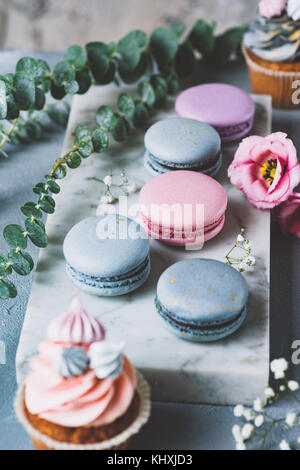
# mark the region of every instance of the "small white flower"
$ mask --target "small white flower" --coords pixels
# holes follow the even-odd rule
[[[291,450],[289,443],[285,440],[282,440],[280,443],[279,448],[280,446],[280,450]]]
[[[241,243],[244,242],[245,239],[240,233],[237,237],[237,242]]]
[[[254,256],[251,255],[247,256],[247,257],[245,261],[248,266],[252,266],[255,265],[256,260]]]
[[[242,441],[241,441],[237,443],[236,446],[236,450],[239,451],[244,451],[246,450],[246,446],[244,442]]]
[[[267,398],[271,398],[275,397],[275,393],[273,389],[271,387],[267,387],[265,390],[265,394]]]
[[[101,198],[101,203],[105,204],[109,204],[113,202],[113,197],[110,195],[103,195]]]
[[[256,398],[258,399],[255,399],[253,403],[253,407],[256,412],[261,412],[265,405],[265,404],[260,398]]]
[[[239,417],[243,416],[244,412],[244,406],[239,404],[237,405],[236,405],[233,411],[234,415],[234,416]]]
[[[254,430],[254,426],[252,424],[248,423],[246,423],[243,427],[241,432],[242,438],[246,440],[250,438]]]
[[[105,176],[103,180],[105,185],[110,186],[112,183],[112,179],[111,175],[106,175],[108,176]]]
[[[254,423],[257,428],[258,426],[258,428],[262,426],[264,422],[264,418],[263,415],[258,415],[255,419]]]
[[[297,417],[296,413],[292,412],[291,412],[287,414],[286,419],[285,421],[288,426],[291,427],[296,423]]]
[[[239,263],[238,268],[239,271],[243,271],[247,270],[247,266],[248,267],[244,260],[243,260]]]
[[[137,186],[135,182],[130,182],[132,183],[128,184],[127,189],[128,193],[132,193],[136,192],[137,188]]]
[[[244,416],[247,421],[252,421],[254,418],[254,414],[252,410],[248,409],[247,408],[244,412]]]
[[[286,389],[285,385],[280,385],[279,390],[282,392],[284,392]]]
[[[285,377],[285,373],[284,372],[288,369],[288,365],[287,361],[283,358],[279,359],[276,359],[271,362],[271,370],[274,374],[274,378],[277,379],[281,379]]]
[[[290,380],[288,383],[288,388],[292,391],[297,391],[299,388],[299,383],[296,381]]]
[[[236,442],[239,442],[243,440],[241,434],[241,426],[240,426],[236,424],[236,425],[233,426],[232,431],[233,436]]]

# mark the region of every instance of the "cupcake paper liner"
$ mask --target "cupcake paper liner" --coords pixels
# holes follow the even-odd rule
[[[126,448],[129,441],[132,436],[138,433],[141,428],[149,419],[151,407],[150,394],[150,388],[148,384],[141,374],[136,370],[137,380],[137,384],[136,389],[140,399],[140,407],[139,414],[133,423],[121,433],[108,440],[92,444],[75,444],[57,441],[43,434],[31,425],[26,416],[24,408],[24,396],[25,388],[24,384],[19,387],[15,397],[14,406],[16,414],[20,422],[24,427],[30,436],[36,448],[43,450],[51,449],[56,450],[121,450]]]
[[[296,109],[300,108],[300,103],[293,103],[292,98],[297,89],[292,87],[294,81],[300,80],[300,72],[295,71],[273,70],[271,69],[256,63],[249,55],[244,45],[243,48],[243,53],[247,63],[253,92],[259,94],[272,95],[272,103],[275,108],[284,109]]]

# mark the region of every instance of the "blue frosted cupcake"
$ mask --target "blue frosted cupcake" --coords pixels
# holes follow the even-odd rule
[[[88,292],[101,296],[116,296],[126,294],[140,287],[148,278],[150,271],[149,245],[147,236],[139,224],[130,219],[120,215],[111,214],[102,216],[86,218],[74,226],[68,233],[64,241],[63,249],[66,262],[67,273],[75,285]]]

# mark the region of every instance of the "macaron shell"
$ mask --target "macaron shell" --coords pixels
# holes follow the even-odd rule
[[[201,214],[196,209],[196,205],[204,204],[204,225],[209,225],[214,223],[220,219],[225,213],[227,205],[227,196],[225,190],[217,181],[210,177],[197,172],[191,171],[179,170],[160,175],[150,180],[142,189],[140,193],[139,201],[142,214],[154,224],[160,225],[162,221],[161,211],[154,208],[161,208],[164,203],[169,207],[173,207],[181,210],[184,215],[184,227],[193,229],[203,228]],[[175,217],[175,220],[171,221],[171,227],[175,230],[182,230],[182,219],[177,222]],[[191,207],[194,209],[187,212],[187,207]]]
[[[109,277],[119,276],[127,273],[134,269],[146,259],[149,253],[149,246],[148,237],[141,227],[132,220],[122,216],[112,214],[96,217],[90,217],[83,220],[74,226],[68,233],[64,241],[63,250],[67,262],[76,270],[87,275],[102,277]],[[97,227],[100,231],[97,236]]]
[[[163,308],[173,319],[188,325],[201,326],[222,326],[222,323],[236,319],[241,314],[245,307],[248,299],[248,286],[242,274],[232,267],[224,263],[215,260],[198,258],[178,262],[167,268],[161,276],[158,282],[157,289],[157,297]]]
[[[247,134],[253,126],[253,122],[255,111],[255,105],[249,94],[240,88],[231,85],[218,83],[213,83],[209,84],[205,84],[190,88],[182,92],[178,97],[175,104],[175,109],[178,116],[199,120],[208,123],[221,133],[223,129],[232,126],[231,135],[223,135],[222,141],[234,140]],[[237,126],[242,125],[242,128]]]
[[[172,118],[159,121],[153,125],[147,130],[144,140],[146,149],[158,163],[167,164],[175,168],[187,165],[190,167],[197,167],[205,169],[215,163],[216,157],[220,152],[221,144],[220,138],[217,132],[212,127],[205,123],[198,120],[182,118]]]

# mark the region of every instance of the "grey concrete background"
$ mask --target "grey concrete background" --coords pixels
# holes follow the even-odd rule
[[[150,421],[133,441],[130,449],[194,449],[217,450],[234,448],[234,443],[231,433],[231,428],[236,421],[233,416],[231,407],[191,405],[184,405],[168,403],[154,403]],[[273,221],[271,243],[271,358],[284,357],[290,361],[292,353],[291,345],[294,340],[300,339],[300,321],[299,316],[300,294],[300,240],[293,237],[283,237],[277,224]],[[64,132],[57,128],[49,128],[40,142],[9,149],[9,158],[0,162],[0,234],[7,223],[20,223],[24,219],[18,207],[32,198],[32,188],[49,169],[61,150]],[[15,354],[30,292],[31,278],[18,278],[17,283],[19,294],[17,299],[6,302],[0,302],[0,341],[4,341],[6,348],[6,364],[0,364],[0,449],[20,450],[32,448],[30,440],[15,418],[12,404],[16,386],[15,375]],[[246,66],[241,62],[228,65],[222,69],[206,68],[202,66],[196,81],[221,81],[234,84],[250,90]],[[294,141],[296,146],[300,150],[300,135],[298,131],[300,122],[300,111],[273,111],[273,131],[286,131]],[[1,51],[0,56],[0,73],[12,71],[18,59],[25,55],[32,55],[32,52],[20,51],[11,52]],[[288,400],[283,399],[268,412],[275,416],[284,415],[292,406]],[[34,56],[46,59],[52,66],[62,57],[58,53],[38,53]],[[282,433],[275,432],[270,446],[277,447],[280,440],[284,437]],[[290,370],[290,377],[300,380],[300,365]],[[0,252],[6,252],[6,245],[0,235]],[[38,253],[36,249],[33,254],[35,260]],[[43,313],[43,305],[41,305],[41,316]],[[230,363],[223,366],[230,367]]]
[[[157,26],[183,21],[190,28],[198,18],[203,18],[209,21],[217,20],[217,31],[222,31],[227,28],[245,23],[255,15],[258,0],[108,0],[0,0],[0,47],[63,51],[72,44],[78,44],[82,45],[92,40],[115,41],[131,30],[139,28],[149,33]]]

